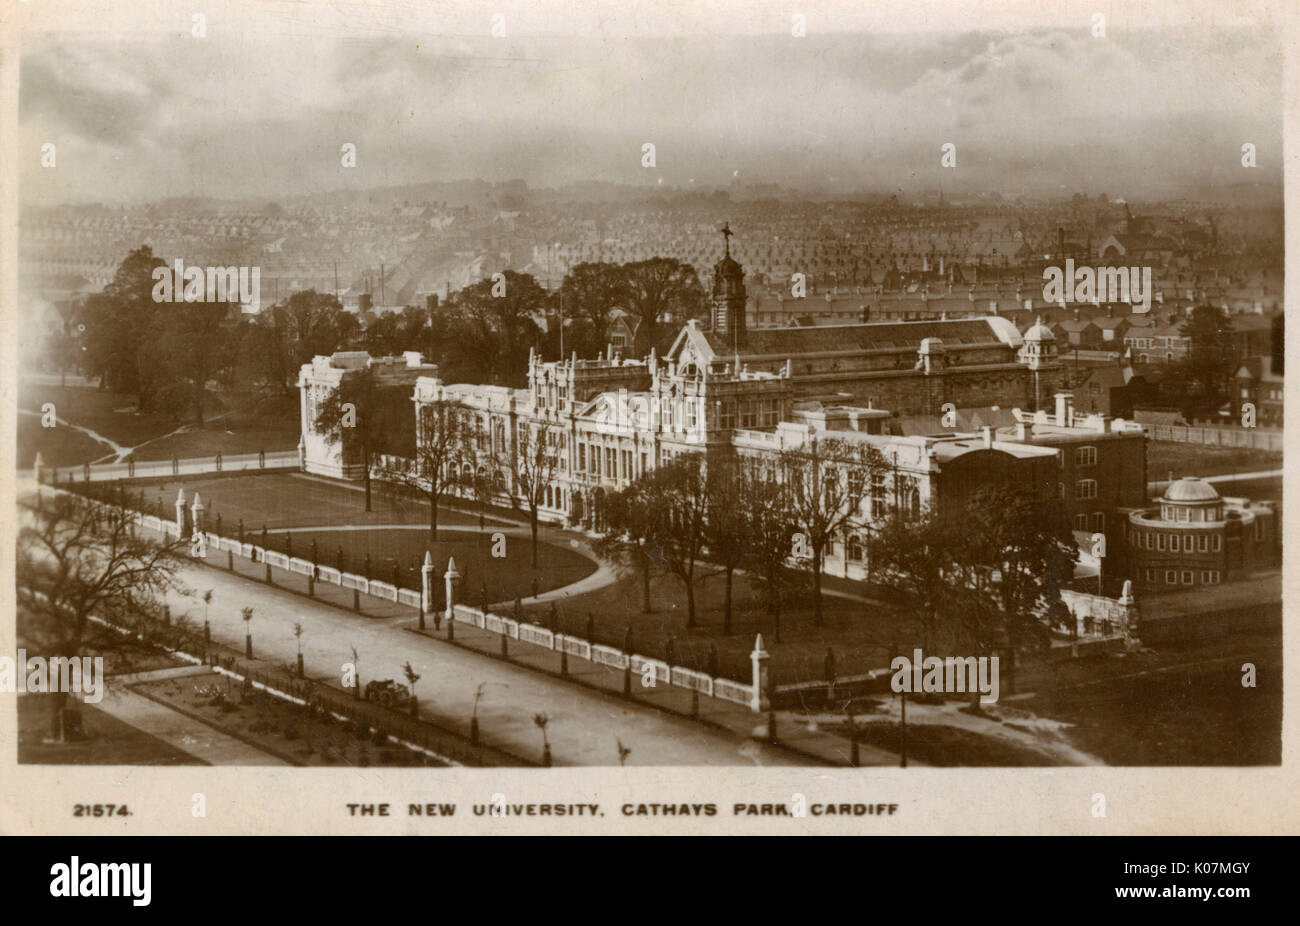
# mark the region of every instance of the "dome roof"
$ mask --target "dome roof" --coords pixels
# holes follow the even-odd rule
[[[1027,341],[1055,341],[1054,335],[1050,329],[1042,323],[1040,318],[1025,334],[1023,338]]]
[[[1215,501],[1220,499],[1219,493],[1212,485],[1197,477],[1184,477],[1173,482],[1167,489],[1163,497],[1166,501],[1181,502],[1192,502]]]

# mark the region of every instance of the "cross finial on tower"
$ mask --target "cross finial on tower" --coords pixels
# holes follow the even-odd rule
[[[724,238],[724,256],[729,256],[729,238],[734,234],[729,227],[729,223],[724,223],[720,231]]]

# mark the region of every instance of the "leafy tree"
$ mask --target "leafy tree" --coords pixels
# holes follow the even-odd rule
[[[979,573],[969,577],[991,606],[964,612],[966,634],[981,649],[997,647],[1006,652],[1009,664],[1008,680],[1013,674],[1018,650],[1047,646],[1049,629],[1042,616],[1060,600],[1060,592],[1072,578],[1076,555],[1071,529],[1059,505],[1054,499],[1039,500],[1007,485],[984,487],[974,494],[965,507],[967,560]]]
[[[166,265],[148,246],[143,246],[130,252],[118,267],[113,278],[101,292],[87,297],[80,315],[86,329],[82,336],[86,369],[90,374],[99,376],[101,388],[136,394],[140,409],[148,409],[152,398],[142,371],[156,366],[157,356],[153,348],[161,307],[153,299],[153,269]]]
[[[670,316],[676,324],[701,313],[705,304],[704,290],[693,267],[674,258],[658,257],[622,265],[626,278],[628,311],[640,321],[636,337],[636,348],[639,354],[646,354],[657,341],[661,333],[660,318]]]
[[[904,595],[920,622],[922,649],[928,651],[940,642],[940,632],[958,609],[954,600],[959,589],[949,585],[947,578],[955,562],[960,563],[966,536],[952,518],[945,518],[931,510],[925,510],[917,518],[908,518],[899,513],[893,514],[871,532],[866,546],[874,577],[882,584],[894,588]]]
[[[229,368],[237,358],[239,342],[246,326],[232,318],[229,304],[218,302],[196,302],[171,305],[163,315],[155,347],[161,360],[155,368],[163,374],[155,388],[161,405],[180,414],[188,413],[194,423],[202,427],[209,382]]]
[[[310,289],[297,292],[259,314],[250,331],[249,350],[253,356],[255,368],[271,387],[285,394],[296,392],[299,369],[316,355],[329,355],[341,349],[355,338],[359,325],[356,315],[345,311],[335,296]]]
[[[414,432],[410,425],[409,389],[385,386],[373,370],[368,367],[345,374],[338,388],[332,391],[318,404],[313,423],[316,431],[342,444],[342,464],[362,464],[365,493],[365,511],[371,511],[372,501],[371,470],[376,452],[391,452],[400,455],[413,455]]]
[[[626,561],[640,572],[642,586],[642,612],[652,612],[650,581],[654,563],[650,545],[655,535],[655,513],[650,494],[647,490],[643,476],[622,490],[606,496],[604,509],[607,531],[598,543],[597,548],[603,555]]]
[[[1190,418],[1216,414],[1231,395],[1231,382],[1239,363],[1238,353],[1232,335],[1232,323],[1227,313],[1212,306],[1197,306],[1180,328],[1180,333],[1191,340],[1186,358],[1174,368],[1175,389],[1183,396],[1183,411]]]
[[[525,377],[529,352],[540,333],[533,316],[543,310],[548,295],[531,275],[508,270],[503,273],[504,280],[485,279],[454,294],[450,307],[457,320],[456,333],[460,350],[477,370],[481,379],[505,385],[521,385]]]
[[[587,356],[599,354],[608,342],[612,308],[626,306],[630,294],[628,276],[623,267],[612,263],[585,262],[573,265],[559,289],[565,318],[576,322],[575,329],[580,334],[581,342],[573,345],[574,349]]]
[[[695,578],[697,566],[705,547],[708,509],[708,490],[702,455],[693,453],[680,456],[657,468],[643,480],[652,533],[652,547],[662,555],[667,569],[681,581],[687,596],[688,613],[687,628],[696,627]]]
[[[428,355],[430,323],[428,310],[407,305],[401,312],[389,312],[377,316],[366,326],[362,339],[363,347],[374,356],[395,356],[405,351],[418,350]]]
[[[1036,499],[1009,485],[980,488],[959,507],[945,511],[930,509],[914,520],[892,517],[873,533],[868,547],[878,579],[904,593],[921,620],[923,650],[942,645],[972,647],[978,652],[996,647],[1007,654],[1013,671],[1017,651],[1047,644],[1049,627],[1044,620],[1072,575],[1075,554],[1068,524],[1055,500]]]

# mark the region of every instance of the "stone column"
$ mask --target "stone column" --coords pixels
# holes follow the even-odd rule
[[[175,504],[176,524],[179,537],[183,536],[185,527],[185,498],[183,488],[178,488],[178,492]]]
[[[435,571],[430,551],[426,551],[426,555],[420,571],[422,580],[420,614],[419,623],[420,629],[424,629],[425,615],[431,612],[433,608],[433,586]]]
[[[196,491],[193,502],[191,506],[191,512],[193,524],[193,533],[197,534],[203,532],[203,514],[206,508],[201,501],[200,494]]]
[[[769,666],[770,655],[765,651],[760,633],[756,638],[755,647],[751,654],[752,672],[752,689],[750,701],[751,709],[756,712],[767,711],[770,705],[767,694],[768,690]]]
[[[456,601],[456,594],[461,574],[457,571],[453,557],[451,556],[445,578],[445,590],[446,598],[445,617],[449,622],[454,621],[454,608]]]

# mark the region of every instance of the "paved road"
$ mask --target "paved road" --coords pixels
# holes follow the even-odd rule
[[[788,751],[765,746],[737,733],[711,728],[615,697],[580,687],[433,639],[403,631],[411,618],[368,618],[311,602],[300,596],[209,568],[194,565],[182,571],[181,580],[198,591],[215,589],[209,615],[214,641],[242,648],[244,633],[241,609],[249,605],[255,610],[251,624],[255,657],[291,664],[297,651],[292,624],[303,623],[302,645],[308,677],[338,679],[354,645],[359,654],[358,669],[363,682],[377,678],[403,679],[403,665],[407,660],[421,677],[416,687],[425,715],[461,731],[467,728],[479,684],[485,685],[477,713],[485,741],[524,755],[541,757],[542,736],[532,717],[542,711],[549,716],[547,731],[556,765],[617,765],[617,742],[631,749],[628,765],[820,765]],[[202,602],[174,595],[169,600],[173,611],[202,624]]]

